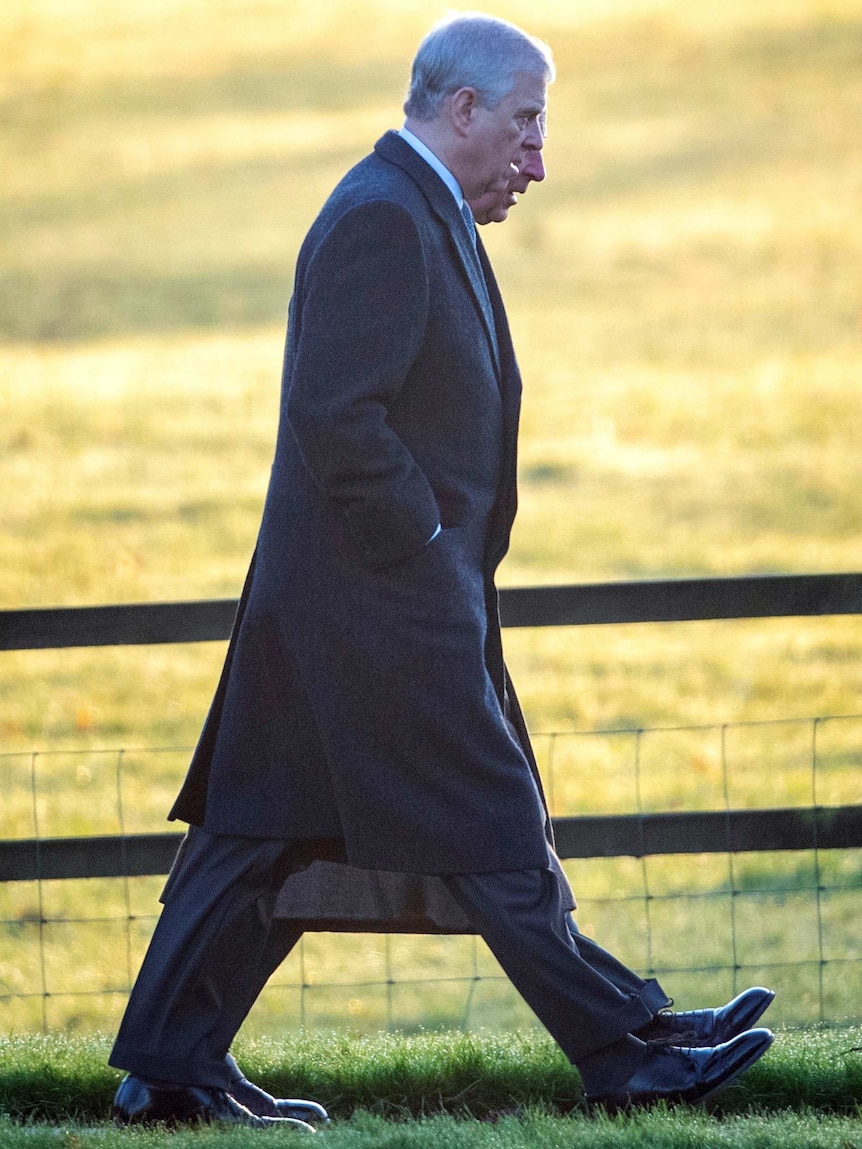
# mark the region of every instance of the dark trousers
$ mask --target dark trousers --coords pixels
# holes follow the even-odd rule
[[[135,984],[109,1062],[114,1066],[146,1077],[193,1085],[227,1087],[231,1072],[224,1058],[236,1033],[270,975],[301,935],[293,923],[272,920],[277,893],[294,864],[291,851],[282,841],[215,836],[194,828],[187,838],[181,865],[171,879],[162,913]],[[445,876],[444,882],[522,996],[576,1066],[648,1022],[669,1000],[656,981],[645,981],[576,930],[564,906],[558,882],[550,869]]]

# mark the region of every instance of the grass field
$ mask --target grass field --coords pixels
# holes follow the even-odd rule
[[[823,1117],[784,1113],[730,1118],[719,1123],[700,1113],[683,1110],[620,1118],[577,1119],[548,1117],[540,1112],[518,1117],[505,1116],[492,1123],[441,1117],[396,1124],[364,1113],[321,1134],[320,1143],[328,1149],[694,1149],[854,1149],[858,1135],[857,1117]],[[134,1146],[140,1149],[239,1149],[252,1145],[297,1145],[295,1133],[253,1133],[205,1129],[166,1133],[160,1130],[127,1132],[100,1126],[83,1126],[71,1121],[60,1128],[44,1125],[21,1128],[0,1119],[0,1130],[9,1149],[96,1149]]]
[[[537,0],[527,14],[508,2],[483,7],[526,23],[553,45],[560,77],[551,93],[548,180],[485,237],[504,291],[524,379],[520,517],[500,581],[507,585],[691,575],[859,569],[862,326],[859,123],[862,119],[862,17],[857,0],[583,0]],[[129,7],[102,0],[11,0],[0,9],[0,488],[0,608],[237,596],[254,541],[274,441],[283,323],[298,243],[330,187],[384,129],[398,124],[409,55],[441,6],[405,0],[325,0],[313,6],[270,0],[137,0]],[[862,712],[862,624],[842,618],[507,632],[507,656],[546,768],[555,731],[554,802],[560,813],[627,811],[634,801],[631,748],[603,732],[620,728],[706,726],[710,733],[654,735],[646,748],[643,797],[649,809],[710,807],[723,801],[721,725]],[[2,837],[48,834],[116,832],[116,753],[124,747],[124,829],[158,829],[188,755],[198,733],[224,653],[222,644],[0,654],[0,768]],[[80,884],[73,889],[6,889],[0,993],[37,980],[37,951],[20,949],[46,906],[61,921],[54,931],[59,980],[128,962],[123,934],[101,925],[103,954],[74,922],[123,895]],[[729,751],[735,804],[810,801],[810,725],[747,727]],[[820,801],[860,801],[858,722],[823,726]],[[852,955],[857,859],[829,861],[843,888],[832,926],[838,953]],[[727,877],[699,859],[654,867],[654,881],[720,891]],[[575,883],[596,900],[639,879],[625,863],[581,865]],[[789,929],[753,931],[775,961],[790,949],[788,902],[775,895],[774,917]],[[620,908],[594,909],[583,899],[603,940],[631,939],[630,920]],[[682,903],[656,927],[658,951],[685,928]],[[697,922],[714,952],[726,928],[726,908]],[[754,867],[765,889],[786,860],[765,858]],[[153,913],[156,881],[134,894],[137,914]],[[862,1013],[862,992],[854,981],[830,991],[846,998]],[[35,804],[31,784],[31,750],[42,751]],[[55,999],[57,1023],[78,1017]],[[338,952],[336,977],[356,955]],[[801,860],[805,890],[818,886]],[[435,966],[427,951],[407,964]],[[600,732],[591,744],[573,731]]]
[[[860,411],[855,385],[861,357],[858,204],[862,34],[857,3],[837,0],[569,3],[539,0],[530,23],[553,44],[560,77],[551,94],[547,184],[533,188],[505,226],[485,230],[506,298],[525,380],[520,519],[500,580],[508,585],[654,576],[857,569]],[[4,132],[0,138],[0,377],[3,389],[0,481],[13,495],[0,509],[0,605],[11,607],[237,595],[253,543],[274,439],[283,321],[298,243],[330,186],[380,131],[398,121],[408,58],[436,5],[326,1],[309,13],[296,4],[215,0],[206,7],[139,0],[130,11],[96,0],[63,5],[34,0],[6,5],[0,19]],[[855,622],[835,619],[510,633],[509,656],[535,730],[584,729],[858,712],[861,632]],[[224,650],[212,647],[3,655],[0,736],[7,749],[190,744],[198,731]]]
[[[490,1035],[376,1037],[351,1042],[336,1034],[246,1044],[239,1052],[244,1069],[278,1094],[313,1095],[328,1105],[334,1123],[319,1134],[332,1149],[415,1149],[478,1146],[482,1149],[596,1149],[692,1149],[850,1149],[858,1144],[862,1073],[858,1047],[859,1029],[808,1034],[782,1032],[765,1058],[717,1098],[710,1113],[685,1107],[608,1118],[583,1112],[579,1079],[549,1039]],[[53,1037],[0,1039],[0,1136],[5,1149],[59,1144],[65,1149],[134,1145],[155,1149],[218,1145],[227,1147],[290,1141],[289,1134],[204,1130],[113,1130],[104,1122],[119,1075],[106,1067],[107,1040]]]

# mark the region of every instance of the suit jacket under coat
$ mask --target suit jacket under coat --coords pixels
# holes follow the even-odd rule
[[[414,873],[485,872],[547,865],[549,825],[521,713],[508,696],[493,575],[507,548],[514,515],[520,381],[499,291],[479,243],[486,282],[454,198],[432,168],[392,131],[337,186],[310,230],[299,255],[289,315],[277,446],[262,523],[221,680],[187,778],[171,814],[215,833],[273,837],[309,845],[338,843],[337,857],[356,867]]]

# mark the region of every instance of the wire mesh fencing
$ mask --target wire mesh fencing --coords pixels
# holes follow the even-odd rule
[[[578,900],[578,927],[645,976],[657,976],[681,1009],[722,1002],[746,984],[768,984],[779,991],[770,1016],[778,1024],[838,1023],[862,1018],[862,962],[857,925],[862,895],[862,849],[805,848],[700,849],[696,840],[688,853],[649,853],[635,817],[630,844],[610,856],[570,858],[564,862]],[[862,715],[774,722],[595,732],[554,732],[533,737],[551,811],[555,817],[697,811],[763,811],[780,806],[805,811],[862,804]],[[480,939],[473,936],[306,933],[288,954],[246,1022],[245,1032],[261,1034],[302,1026],[355,1030],[524,1026],[536,1023]],[[114,1029],[158,914],[162,875],[76,878],[43,877],[0,882],[0,1031],[70,1028]],[[188,748],[14,754],[0,756],[0,841],[10,844],[28,842],[45,851],[57,840],[159,833],[188,761]]]

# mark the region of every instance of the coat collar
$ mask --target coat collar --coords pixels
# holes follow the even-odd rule
[[[459,262],[464,271],[481,314],[498,376],[500,371],[500,361],[491,301],[478,256],[451,191],[428,163],[394,131],[389,131],[375,143],[375,152],[385,160],[398,166],[420,187],[431,210],[444,224],[454,244]]]
[[[441,219],[454,232],[457,224],[464,228],[454,196],[437,173],[433,169],[415,150],[394,131],[389,131],[376,142],[374,150],[377,154],[387,161],[401,168],[421,189],[433,213]]]

